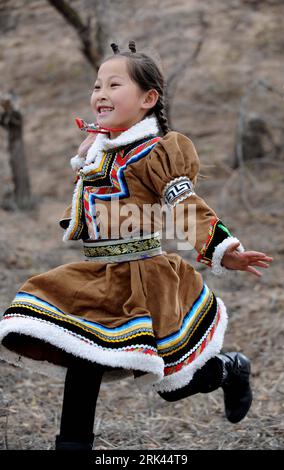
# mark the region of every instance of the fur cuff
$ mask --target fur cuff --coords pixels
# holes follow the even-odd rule
[[[228,269],[221,265],[221,262],[224,254],[228,247],[233,244],[239,242],[239,240],[235,237],[228,237],[216,246],[212,256],[212,270],[213,274],[218,275],[216,276],[227,274],[230,269]],[[237,251],[244,252],[245,250],[242,244],[241,244],[237,247]]]
[[[75,171],[83,167],[84,165],[85,158],[84,157],[80,157],[77,153],[77,155],[71,158],[70,163],[73,170]]]

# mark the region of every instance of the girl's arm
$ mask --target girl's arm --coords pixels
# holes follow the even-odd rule
[[[89,149],[95,140],[96,140],[97,134],[88,134],[87,136],[80,145],[78,149],[78,155],[81,159],[82,158],[87,155],[87,153]]]
[[[158,142],[148,156],[135,165],[136,172],[143,186],[147,186],[158,198],[163,205],[167,204],[172,211],[175,227],[198,253],[197,261],[212,268],[212,273],[219,275],[225,274],[231,269],[245,270],[254,274],[258,275],[252,264],[261,267],[268,267],[260,263],[270,262],[271,259],[262,253],[254,252],[246,252],[240,241],[234,236],[215,212],[196,192],[195,188],[199,167],[199,159],[193,142],[185,136],[175,131],[170,131]]]

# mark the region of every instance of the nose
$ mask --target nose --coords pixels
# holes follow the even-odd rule
[[[91,104],[96,108],[100,103],[104,104],[105,101],[108,101],[108,98],[105,89],[104,89],[101,87],[100,89],[94,92],[93,93],[91,97]]]
[[[101,86],[100,86],[99,90],[96,91],[95,95],[97,99],[97,101],[100,101],[108,99],[108,95],[107,95],[105,87]]]

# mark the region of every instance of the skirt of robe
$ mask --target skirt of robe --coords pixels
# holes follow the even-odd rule
[[[74,355],[107,367],[103,380],[112,380],[133,374],[138,384],[149,384],[159,391],[174,391],[190,383],[194,373],[210,359],[220,352],[227,323],[226,307],[220,298],[216,297],[204,282],[202,276],[177,253],[164,253],[147,259],[113,263],[86,261],[65,264],[30,278],[21,287],[0,321],[0,358],[19,366],[26,366],[38,372],[63,378]]]

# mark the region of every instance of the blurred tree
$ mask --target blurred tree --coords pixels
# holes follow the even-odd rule
[[[104,37],[102,29],[99,22],[94,14],[91,16],[87,16],[85,22],[78,12],[70,4],[70,3],[64,0],[47,0],[77,32],[81,45],[81,51],[93,68],[97,71],[99,67],[99,63],[103,54]]]
[[[249,101],[253,92],[259,87],[263,88],[267,91],[275,94],[279,96],[283,99],[284,94],[275,87],[271,85],[264,80],[256,79],[247,87],[240,101],[239,118],[236,133],[234,152],[231,165],[234,169],[239,167],[243,167],[245,161],[263,158],[268,155],[267,147],[266,143],[270,144],[270,148],[269,157],[274,158],[281,154],[282,146],[274,142],[273,135],[269,128],[270,118],[266,120],[260,116],[249,117],[249,110],[250,108]]]
[[[23,118],[21,112],[17,107],[15,97],[12,92],[4,95],[0,96],[0,125],[8,130],[8,146],[10,159],[10,163],[14,185],[14,190],[15,200],[4,205],[10,208],[16,205],[17,208],[22,209],[30,209],[33,205],[33,199],[31,195],[30,182],[27,167],[23,137]]]
[[[172,128],[172,123],[171,106],[177,86],[180,81],[182,74],[185,72],[189,65],[192,65],[196,60],[201,50],[204,39],[203,35],[197,42],[195,48],[188,59],[188,60],[184,61],[177,65],[174,69],[170,74],[167,80],[166,94],[166,98],[165,100],[167,104],[167,115],[168,119],[169,127]]]

